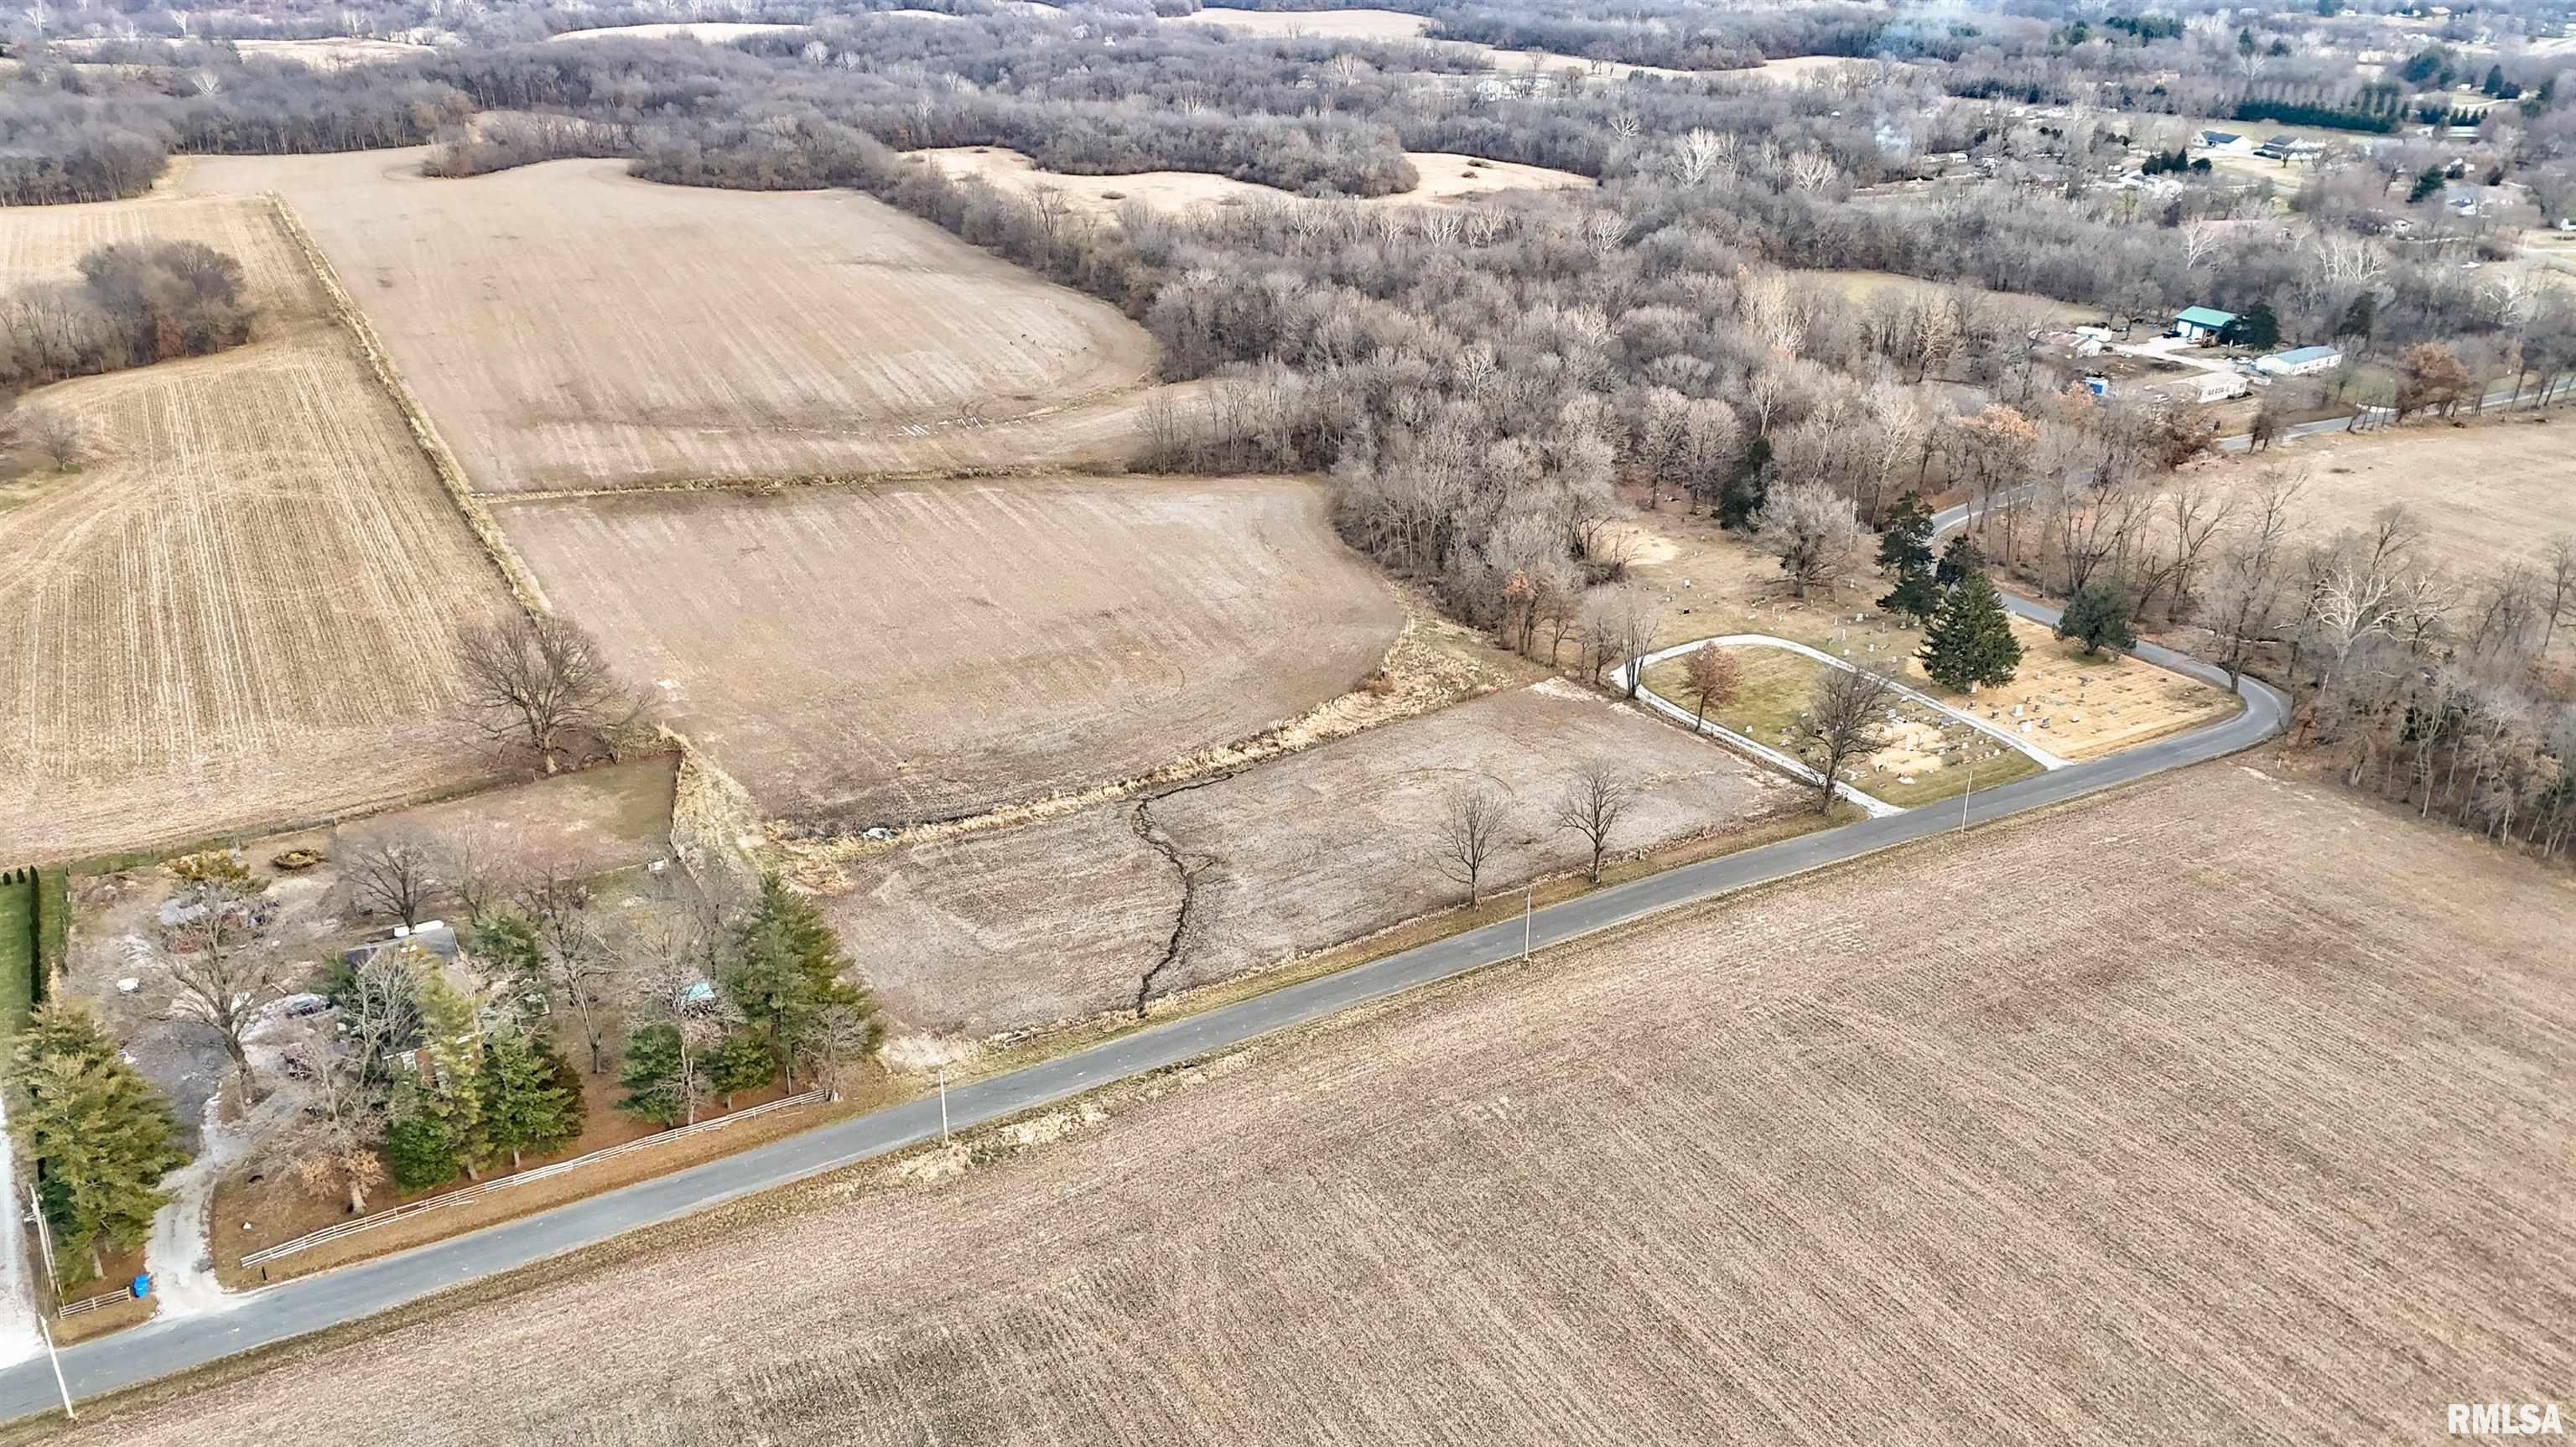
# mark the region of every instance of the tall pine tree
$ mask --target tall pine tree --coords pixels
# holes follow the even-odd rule
[[[2125,584],[2119,579],[2097,579],[2086,584],[2067,604],[2054,631],[2057,638],[2081,640],[2088,657],[2106,648],[2124,652],[2136,643],[2129,619],[2130,605]]]
[[[470,1178],[480,1178],[476,1164],[491,1153],[483,1128],[477,1077],[481,1066],[480,1030],[473,1003],[435,967],[425,969],[416,990],[424,1052],[431,1068],[418,1080],[418,1108],[438,1121],[458,1163]]]
[[[36,1011],[16,1042],[10,1077],[26,1098],[9,1123],[19,1148],[38,1174],[38,1198],[54,1241],[57,1268],[67,1279],[85,1280],[102,1272],[105,1252],[129,1250],[143,1241],[159,1208],[171,1199],[158,1182],[188,1158],[176,1143],[176,1123],[167,1101],[128,1063],[87,1010],[75,1004],[49,1003]]]
[[[629,1094],[619,1102],[619,1108],[666,1127],[676,1125],[688,1115],[691,1102],[701,1089],[697,1064],[683,1043],[678,1026],[664,1023],[638,1027],[627,1034],[619,1079]]]
[[[865,1005],[866,996],[839,978],[852,967],[832,930],[811,903],[772,873],[763,877],[758,899],[737,933],[734,954],[719,980],[727,996],[767,1044],[774,1069],[792,1074],[800,1039],[811,1030],[820,1011],[829,1006]]]
[[[1951,588],[1926,633],[1918,655],[1929,677],[1947,687],[1962,691],[2007,682],[2015,675],[2022,653],[1995,585],[1981,572],[1970,572]]]
[[[493,1151],[508,1155],[513,1170],[520,1168],[524,1155],[549,1155],[578,1137],[583,1127],[583,1101],[564,1062],[545,1041],[518,1029],[496,1031],[485,1042],[483,1065],[478,1080],[485,1135]]]

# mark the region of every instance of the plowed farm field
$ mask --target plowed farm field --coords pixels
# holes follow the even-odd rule
[[[2566,1266],[2576,1188],[2576,987],[2564,965],[2576,904],[2559,875],[2444,832],[2224,763],[1637,926],[1124,1092],[989,1139],[988,1161],[913,1185],[883,1166],[793,1189],[801,1213],[760,1201],[379,1335],[297,1351],[261,1374],[79,1427],[63,1441],[159,1447],[444,1436],[497,1443],[1458,1443],[1670,1442],[2437,1443],[2451,1400],[2561,1401],[2576,1366],[2576,1290]],[[562,1371],[560,1344],[617,1321],[619,1346]],[[746,1292],[747,1279],[817,1282],[794,1292]]]
[[[1321,490],[1298,480],[1056,479],[677,493],[501,501],[494,511],[557,608],[596,631],[624,676],[656,692],[680,730],[746,787],[764,818],[840,827],[951,817],[1133,775],[1295,717],[1357,686],[1378,664],[1404,622],[1394,593],[1331,533]]]
[[[418,150],[304,157],[205,157],[189,165],[182,184],[199,194],[276,190],[299,214],[383,339],[415,395],[480,491],[595,489],[659,482],[1066,465],[1131,455],[1156,355],[1149,336],[1112,307],[1036,277],[872,199],[852,192],[759,193],[657,185],[626,176],[623,161],[563,160],[460,181],[420,177]]]
[[[80,253],[105,241],[199,239],[241,258],[262,313],[252,342],[234,351],[41,388],[26,401],[80,418],[89,452],[77,473],[42,466],[0,486],[0,660],[0,774],[13,788],[0,817],[0,859],[20,861],[195,837],[370,805],[477,775],[490,766],[446,724],[451,630],[509,607],[507,592],[411,439],[401,416],[325,307],[321,291],[265,200],[160,200],[0,212],[0,255],[10,276],[65,276]]]
[[[2554,424],[2543,414],[2506,416],[2459,428],[2434,422],[2361,434],[2327,432],[2260,454],[2227,458],[2207,465],[2207,473],[2225,483],[2251,488],[2266,470],[2292,467],[2308,478],[2299,502],[2300,520],[2311,540],[2324,542],[2343,529],[2367,531],[2381,508],[2405,505],[2423,532],[2420,559],[2483,581],[2512,561],[2543,570],[2551,537],[2576,530],[2576,474],[2568,460],[2569,443],[2564,418]]]
[[[1103,804],[1035,824],[924,842],[851,864],[846,887],[822,903],[883,1004],[906,1027],[979,1033],[1050,1024],[1132,1006],[1149,973],[1154,996],[1262,969],[1464,900],[1463,886],[1439,874],[1432,857],[1451,795],[1461,788],[1490,788],[1510,801],[1502,844],[1480,881],[1489,893],[1584,864],[1585,844],[1554,824],[1553,806],[1568,776],[1594,758],[1609,758],[1639,779],[1642,796],[1611,841],[1623,853],[1735,829],[1806,804],[1805,792],[1714,746],[1578,686],[1551,681],[1484,697],[1154,798]],[[1168,961],[1186,892],[1190,920]]]

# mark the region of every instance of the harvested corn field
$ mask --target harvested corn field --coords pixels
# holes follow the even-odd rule
[[[889,1012],[912,1028],[983,1033],[1071,1020],[1259,969],[1464,901],[1464,886],[1441,874],[1433,858],[1439,830],[1459,790],[1491,789],[1510,802],[1499,848],[1480,881],[1488,892],[1584,864],[1587,846],[1553,818],[1564,783],[1591,759],[1609,758],[1639,782],[1643,793],[1611,841],[1621,853],[1736,829],[1807,803],[1803,790],[1593,692],[1554,680],[1487,696],[1194,786],[1081,810],[1033,825],[936,840],[853,862],[826,910]]]
[[[1377,665],[1404,622],[1395,594],[1330,532],[1320,489],[1297,479],[1018,479],[789,490],[655,493],[500,503],[501,524],[559,609],[595,631],[624,676],[647,688],[709,759],[747,787],[762,816],[823,829],[963,815],[1135,774],[1290,719],[1357,686]]]
[[[77,472],[34,471],[0,487],[0,657],[8,658],[10,687],[0,690],[0,777],[13,781],[12,807],[0,811],[0,858],[46,858],[158,842],[361,807],[471,778],[490,767],[447,723],[452,630],[510,607],[506,589],[414,444],[397,409],[324,308],[321,292],[264,200],[160,200],[0,212],[0,249],[14,275],[66,274],[81,251],[110,240],[200,239],[240,258],[261,314],[250,343],[224,353],[62,383],[31,394],[31,404],[77,416],[89,444]]]
[[[2563,960],[2576,903],[2553,874],[2453,833],[2357,814],[2345,799],[2215,764],[2090,802],[1686,912],[1121,1093],[991,1138],[987,1165],[864,1173],[795,1189],[813,1209],[781,1218],[774,1202],[669,1229],[658,1246],[553,1268],[526,1294],[476,1303],[65,1434],[66,1442],[166,1447],[405,1437],[424,1420],[474,1442],[666,1444],[691,1442],[1514,1443],[1799,1439],[1823,1442],[2436,1442],[2450,1400],[2552,1400],[2576,1370],[2576,1293],[2563,1266],[2576,1187],[2576,1108],[2564,1086],[2576,1001]],[[622,1321],[619,1348],[560,1371],[562,1341]],[[818,1278],[865,1287],[750,1293],[744,1281]]]
[[[1112,307],[1035,277],[868,197],[849,192],[756,193],[658,185],[626,176],[623,161],[563,160],[460,181],[420,177],[418,150],[301,157],[204,157],[188,167],[183,184],[201,194],[275,189],[299,213],[479,491],[595,489],[659,482],[1060,465],[1129,456],[1156,356],[1149,336]]]

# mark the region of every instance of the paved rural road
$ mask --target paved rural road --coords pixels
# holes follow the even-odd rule
[[[911,1102],[469,1234],[247,1294],[227,1311],[157,1322],[63,1350],[62,1365],[75,1398],[101,1393],[370,1315],[431,1293],[936,1137],[939,1106],[934,1098]],[[2198,730],[1970,795],[1963,804],[1936,804],[1694,864],[1565,901],[1530,917],[1530,940],[1540,948],[1665,910],[1982,821],[2009,816],[2250,747],[2280,730],[2287,710],[2279,693],[2249,678],[2242,712]],[[1523,921],[1515,918],[1014,1071],[951,1088],[952,1123],[961,1128],[1015,1114],[1511,957],[1523,948]],[[0,1371],[0,1420],[56,1408],[55,1383],[42,1356]],[[2141,646],[2141,657],[2224,686],[2223,674],[2157,647]],[[2007,596],[2015,612],[2053,623],[2055,610]]]

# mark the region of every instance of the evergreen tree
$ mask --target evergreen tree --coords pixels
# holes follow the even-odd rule
[[[734,1096],[740,1092],[756,1090],[770,1083],[777,1072],[777,1062],[766,1039],[751,1030],[736,1030],[708,1055],[705,1066],[708,1088],[722,1099],[726,1109],[732,1109]]]
[[[516,1029],[496,1032],[485,1041],[483,1066],[477,1078],[485,1133],[492,1151],[508,1154],[513,1170],[520,1168],[524,1154],[551,1154],[579,1136],[583,1123],[583,1100],[566,1063],[541,1039]]]
[[[865,997],[839,979],[852,967],[835,936],[814,906],[773,874],[764,876],[757,901],[737,933],[734,952],[720,980],[726,996],[766,1041],[775,1070],[792,1072],[797,1042],[819,1011],[828,1006],[861,1002]]]
[[[1982,572],[1969,572],[1950,591],[1928,629],[1918,655],[1930,677],[1945,686],[1964,691],[2012,680],[2023,655],[1996,587]]]
[[[2410,204],[2420,202],[2441,191],[2445,178],[2442,166],[2438,163],[2427,167],[2417,175],[2410,189],[2407,199]]]
[[[1981,571],[1985,562],[1980,551],[1964,532],[1953,537],[1942,550],[1935,572],[1935,581],[1946,588],[1953,586],[1969,574]]]
[[[2357,337],[2367,343],[2375,331],[2377,302],[2375,293],[2365,290],[2354,297],[2344,310],[2336,326],[2334,335],[2338,339]]]
[[[2279,325],[2276,314],[2266,301],[2257,301],[2227,326],[2221,339],[2230,344],[2256,348],[2268,348],[2279,343]]]
[[[1747,448],[1725,479],[1720,492],[1718,516],[1722,526],[1732,530],[1745,529],[1752,517],[1766,506],[1773,467],[1771,443],[1767,437],[1757,436]]]
[[[130,1249],[144,1241],[156,1210],[172,1198],[157,1187],[163,1177],[188,1159],[175,1143],[176,1123],[166,1100],[128,1063],[87,1010],[75,1004],[49,1003],[36,1010],[14,1047],[11,1077],[26,1098],[9,1123],[18,1146],[39,1176],[38,1200],[54,1240],[57,1269],[70,1279],[84,1280],[103,1271],[103,1253]]]
[[[416,991],[422,1024],[423,1050],[431,1068],[416,1082],[420,1108],[440,1123],[455,1157],[470,1178],[479,1178],[477,1164],[491,1153],[483,1128],[477,1077],[480,1069],[480,1029],[472,1002],[435,968],[425,970]]]
[[[1877,600],[1877,606],[1884,611],[1910,616],[1920,626],[1930,620],[1942,606],[1944,593],[1928,566],[1905,573],[1894,588]]]
[[[474,931],[467,947],[486,978],[505,983],[522,1021],[541,1016],[549,991],[543,951],[536,923],[516,910],[502,910],[485,919]]]
[[[426,1104],[426,1093],[418,1080],[406,1080],[395,1088],[383,1149],[396,1190],[405,1193],[419,1192],[446,1183],[458,1174],[460,1163],[457,1142],[447,1121]]]
[[[2081,640],[2088,655],[2098,654],[2105,647],[2124,652],[2136,642],[2129,622],[2129,602],[2125,585],[2119,579],[2097,579],[2086,584],[2066,606],[2055,629],[2056,638]]]
[[[678,1124],[688,1113],[690,1101],[698,1092],[700,1082],[675,1024],[662,1023],[644,1026],[631,1031],[626,1040],[619,1080],[629,1093],[618,1105],[621,1109],[666,1127]]]
[[[1877,556],[1878,563],[1891,573],[1900,576],[1930,567],[1934,557],[1931,545],[1934,532],[1932,511],[1915,490],[1908,488],[1888,510]]]

